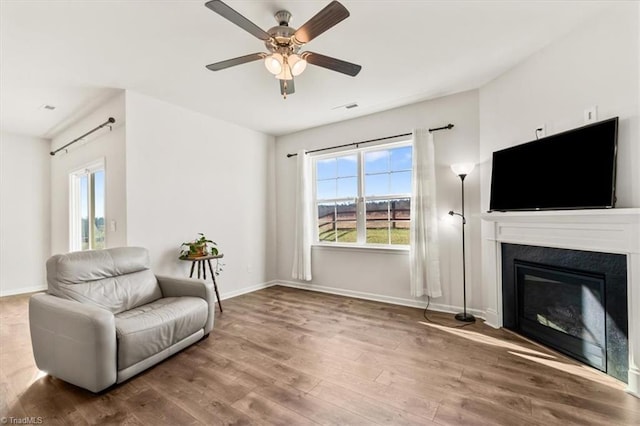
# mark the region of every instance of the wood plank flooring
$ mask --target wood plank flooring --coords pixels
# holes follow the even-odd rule
[[[28,327],[27,295],[0,298],[0,417],[42,417],[43,424],[214,425],[494,425],[640,425],[640,400],[625,393],[623,384],[599,372],[504,330],[495,330],[479,322],[461,329],[451,315],[431,312],[428,316],[438,324],[424,320],[422,310],[282,287],[273,287],[224,301],[224,314],[217,313],[214,330],[209,337],[123,384],[96,395],[39,372],[33,360]]]

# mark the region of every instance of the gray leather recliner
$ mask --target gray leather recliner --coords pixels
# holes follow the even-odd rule
[[[32,295],[29,304],[29,317],[31,337],[35,361],[39,369],[68,382],[97,393],[112,385],[126,380],[208,335],[213,328],[215,304],[213,285],[200,280],[190,279],[179,279],[154,275],[150,268],[148,250],[138,247],[123,247],[101,250],[84,251],[52,256],[47,262],[48,292]]]

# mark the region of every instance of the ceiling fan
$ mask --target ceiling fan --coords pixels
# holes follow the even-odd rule
[[[295,91],[293,78],[301,74],[305,69],[308,63],[351,76],[357,76],[362,66],[309,51],[300,52],[301,47],[340,22],[350,16],[348,11],[339,1],[333,1],[296,30],[288,25],[292,15],[287,10],[280,10],[274,15],[278,25],[264,31],[252,22],[220,0],[212,0],[207,2],[205,6],[238,26],[264,42],[269,53],[263,52],[254,53],[214,63],[205,67],[212,71],[217,71],[238,65],[258,60],[263,60],[268,71],[272,73],[280,83],[280,91],[284,98]]]

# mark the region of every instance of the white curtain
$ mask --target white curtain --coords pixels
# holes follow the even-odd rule
[[[292,276],[295,279],[309,281],[312,279],[311,270],[311,244],[313,236],[312,195],[311,168],[310,159],[303,149],[297,152],[296,200],[295,211],[295,230],[294,253]]]
[[[410,240],[410,274],[411,292],[415,297],[426,295],[433,298],[442,296],[440,274],[438,231],[438,221],[436,199],[435,161],[433,135],[426,129],[413,129],[413,136],[412,198]]]

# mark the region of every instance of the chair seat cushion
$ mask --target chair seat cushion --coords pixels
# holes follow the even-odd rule
[[[118,351],[118,370],[122,370],[163,350],[191,335],[204,327],[208,314],[208,308],[207,303],[204,299],[196,297],[166,297],[145,305],[115,315],[115,321]]]

